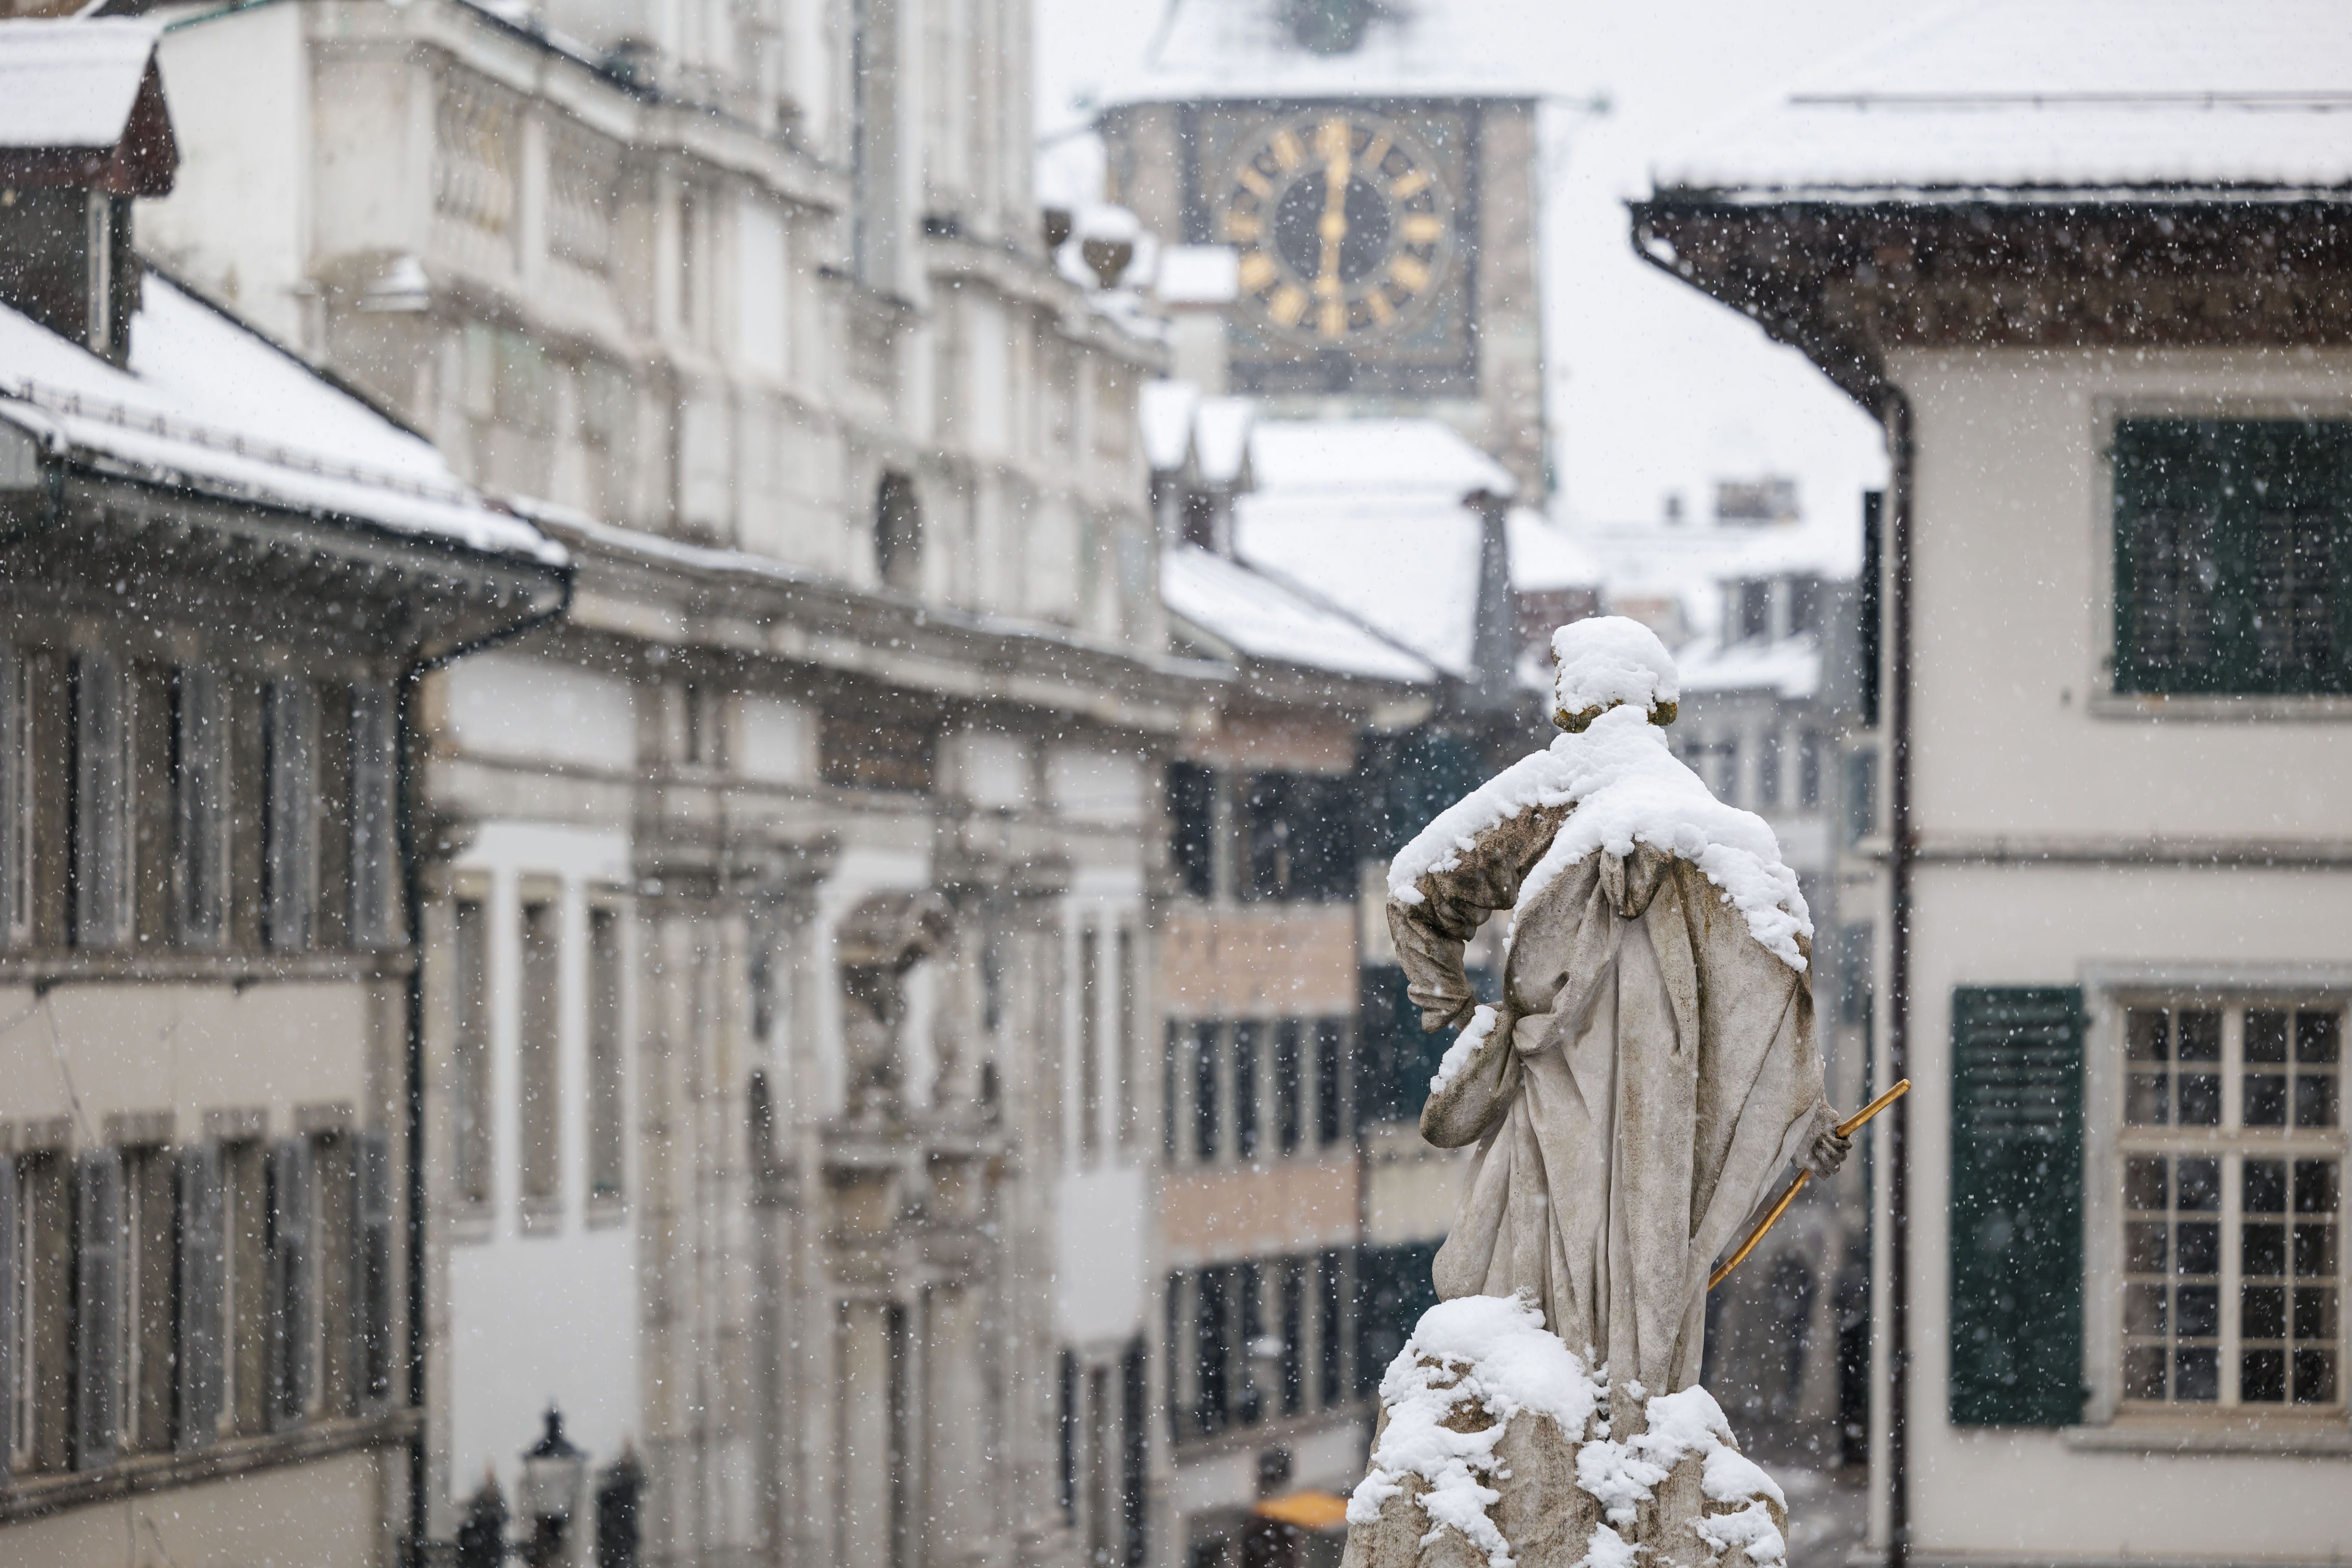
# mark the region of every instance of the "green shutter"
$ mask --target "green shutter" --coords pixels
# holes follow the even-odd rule
[[[2072,987],[1960,987],[1954,992],[1950,1219],[1950,1419],[1955,1426],[2064,1426],[2080,1420],[2083,1402],[2083,1015],[2081,992]]]

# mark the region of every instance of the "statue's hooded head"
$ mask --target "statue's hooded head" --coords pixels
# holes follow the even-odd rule
[[[1554,722],[1571,734],[1584,731],[1601,713],[1621,705],[1634,704],[1645,710],[1652,724],[1667,725],[1676,717],[1679,693],[1677,668],[1663,643],[1646,626],[1623,616],[1596,616],[1561,626],[1551,637],[1555,665]]]

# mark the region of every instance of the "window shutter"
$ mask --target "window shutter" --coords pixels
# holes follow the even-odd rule
[[[0,645],[0,945],[21,946],[29,941],[33,905],[31,863],[34,845],[31,776],[32,730],[30,691],[22,660],[14,648]]]
[[[274,679],[268,684],[265,711],[265,904],[268,944],[277,952],[300,951],[310,946],[317,878],[312,695],[307,684],[296,679]]]
[[[73,668],[74,780],[72,851],[74,933],[78,945],[95,947],[117,946],[128,937],[130,921],[128,700],[121,666],[110,654],[86,653],[76,657]]]
[[[1950,1211],[1950,1420],[1957,1426],[2065,1426],[2080,1421],[2083,1405],[2083,1014],[2081,992],[2074,987],[1962,988],[1953,997],[1953,1106]]]
[[[388,1407],[393,1394],[394,1333],[393,1207],[394,1173],[390,1139],[376,1131],[362,1135],[356,1144],[353,1308],[357,1355],[353,1361],[359,1413],[376,1414]]]
[[[226,932],[228,907],[227,890],[229,774],[226,704],[217,673],[199,666],[179,669],[176,683],[176,761],[174,827],[178,879],[180,939],[188,947],[217,947]]]
[[[393,911],[393,884],[396,858],[394,849],[394,744],[393,702],[389,691],[381,686],[362,684],[351,690],[350,906],[349,927],[354,947],[381,946],[388,937]]]
[[[0,1152],[0,1399],[8,1402],[0,1408],[0,1487],[9,1481],[8,1461],[14,1446],[9,1429],[17,1387],[15,1352],[20,1336],[16,1312],[21,1287],[19,1270],[27,1265],[16,1254],[18,1191],[16,1157]]]
[[[76,1163],[74,1247],[75,1468],[87,1471],[113,1463],[119,1424],[119,1244],[121,1212],[121,1169],[113,1151],[85,1153]]]
[[[315,1327],[310,1226],[313,1173],[310,1146],[305,1139],[279,1141],[271,1153],[268,1252],[269,1306],[269,1421],[274,1429],[299,1426],[310,1405],[310,1359],[308,1352]]]
[[[217,1145],[201,1144],[183,1148],[177,1154],[177,1344],[174,1446],[183,1452],[208,1446],[216,1436],[221,1414],[225,1345],[224,1293],[226,1238],[223,1164]]]

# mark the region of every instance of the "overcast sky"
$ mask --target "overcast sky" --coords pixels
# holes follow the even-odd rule
[[[1883,480],[1885,466],[1877,426],[1792,351],[1770,343],[1745,320],[1636,259],[1628,242],[1623,200],[1644,188],[1654,158],[1888,25],[1886,7],[1848,0],[1760,5],[1752,0],[1654,0],[1640,5],[1555,0],[1442,0],[1464,26],[1489,29],[1521,60],[1550,62],[1540,74],[1559,100],[1549,112],[1546,175],[1548,359],[1561,516],[1591,521],[1654,517],[1672,490],[1696,510],[1708,505],[1714,479],[1773,472],[1795,475],[1808,512],[1858,515],[1860,491]],[[1160,17],[1161,0],[1036,0],[1039,128],[1049,134],[1082,117],[1073,105],[1140,58]],[[1598,93],[1611,103],[1599,116],[1571,105]]]

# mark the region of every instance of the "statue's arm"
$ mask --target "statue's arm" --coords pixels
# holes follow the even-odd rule
[[[1570,806],[1531,808],[1488,828],[1446,870],[1427,872],[1413,884],[1422,900],[1414,904],[1391,897],[1386,910],[1399,963],[1408,976],[1410,997],[1421,1010],[1423,1029],[1433,1032],[1465,1024],[1476,1003],[1463,966],[1463,947],[1493,911],[1515,906],[1522,882],[1548,848]]]

